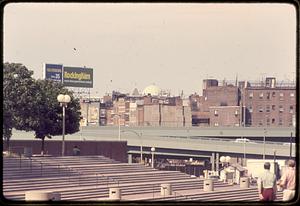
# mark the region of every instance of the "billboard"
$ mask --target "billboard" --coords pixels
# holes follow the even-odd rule
[[[73,87],[80,87],[93,88],[93,69],[89,68],[71,67],[63,67],[63,82],[64,86]]]
[[[56,82],[62,82],[62,75],[63,69],[63,65],[59,64],[44,64],[44,79],[52,80]]]

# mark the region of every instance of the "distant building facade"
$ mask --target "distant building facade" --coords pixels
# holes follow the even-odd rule
[[[242,126],[253,127],[290,127],[295,126],[296,112],[296,89],[295,84],[282,84],[278,85],[275,78],[269,77],[263,82],[256,83],[244,81],[229,83],[224,81],[220,84],[218,80],[214,79],[207,79],[203,81],[203,87],[202,96],[195,94],[190,95],[188,99],[185,99],[180,96],[171,96],[153,84],[147,87],[140,94],[136,88],[131,95],[114,92],[101,98],[81,99],[82,125],[98,125],[102,126],[113,125],[131,126],[176,127],[189,127],[193,126],[208,127],[238,127]]]
[[[245,114],[245,126],[264,127],[288,127],[295,126],[296,106],[296,90],[295,85],[291,84],[282,84],[278,85],[275,78],[266,78],[265,82],[262,82],[258,84],[251,84],[241,89],[241,102],[245,102],[244,103],[246,109]]]
[[[235,126],[240,126],[241,114],[239,107],[239,87],[232,84],[228,84],[223,81],[223,85],[219,85],[218,81],[214,79],[207,79],[203,81],[203,97],[196,94],[190,96],[191,105],[192,111],[192,118],[193,126],[213,126],[211,127],[228,126],[232,127]]]

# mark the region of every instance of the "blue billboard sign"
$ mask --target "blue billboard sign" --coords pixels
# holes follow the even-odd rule
[[[63,70],[63,65],[59,64],[44,64],[44,79],[52,80],[58,82],[62,82]]]

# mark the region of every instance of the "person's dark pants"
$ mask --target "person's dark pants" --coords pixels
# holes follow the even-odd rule
[[[263,189],[262,195],[263,197],[262,201],[273,201],[275,196],[273,190],[273,188],[266,188],[268,189]]]

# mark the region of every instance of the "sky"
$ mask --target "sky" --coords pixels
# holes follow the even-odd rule
[[[135,87],[140,91],[150,84],[154,84],[164,90],[168,91],[173,95],[179,95],[182,90],[185,96],[195,93],[202,94],[202,80],[208,78],[215,78],[219,80],[247,80],[258,81],[267,76],[276,77],[278,81],[292,81],[296,75],[296,11],[293,5],[270,3],[244,4],[158,3],[10,3],[4,7],[4,62],[21,63],[34,72],[34,78],[42,78],[43,63],[62,64],[66,66],[84,67],[93,68],[94,74],[94,87],[90,91],[93,96],[102,96],[113,90],[131,94]]]

